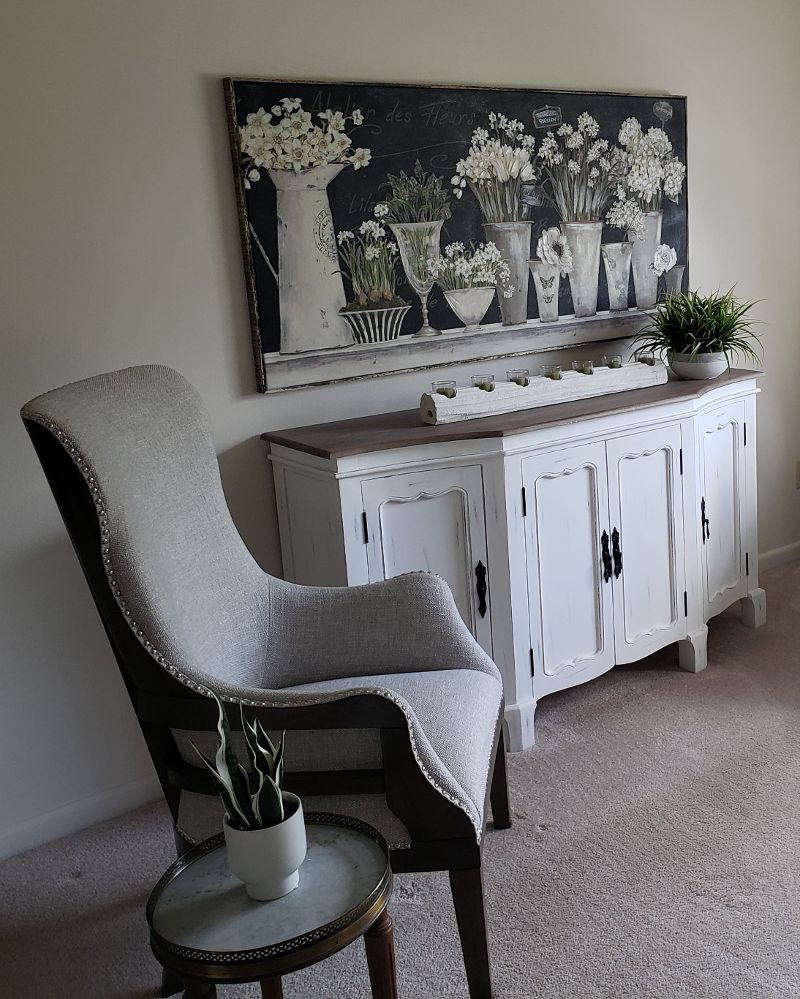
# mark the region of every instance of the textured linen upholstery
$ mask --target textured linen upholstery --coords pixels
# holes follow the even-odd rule
[[[267,575],[253,560],[233,524],[224,497],[208,418],[196,391],[176,372],[160,366],[144,366],[101,375],[44,394],[23,407],[23,418],[41,423],[62,441],[92,489],[99,512],[109,584],[139,641],[159,665],[200,694],[213,689],[224,699],[274,707],[324,703],[366,692],[388,698],[403,710],[416,760],[425,777],[469,816],[480,839],[489,763],[502,697],[500,673],[463,624],[446,583],[432,574],[415,573],[366,586],[344,588],[298,586]],[[370,735],[365,731],[354,755],[369,751]],[[313,738],[304,744],[313,754]]]

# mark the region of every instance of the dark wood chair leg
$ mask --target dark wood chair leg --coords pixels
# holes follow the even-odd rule
[[[183,981],[173,972],[165,968],[162,971],[162,981],[160,994],[163,999],[182,992],[184,988]]]
[[[465,870],[450,870],[449,876],[460,937],[469,990],[470,999],[492,999],[491,976],[481,868],[477,867]]]
[[[396,972],[393,938],[393,925],[387,909],[385,909],[364,935],[364,941],[371,985],[372,999],[397,999]]]
[[[511,827],[511,823],[504,738],[501,728],[491,783],[490,796],[494,829],[507,829]]]
[[[261,980],[260,984],[261,988],[262,999],[283,999],[282,981],[280,977],[273,977]]]

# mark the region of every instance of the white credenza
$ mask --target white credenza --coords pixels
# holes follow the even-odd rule
[[[420,569],[436,572],[448,581],[463,619],[503,672],[509,747],[518,750],[533,744],[535,707],[539,697],[595,678],[617,664],[633,662],[667,645],[678,642],[680,666],[692,672],[706,667],[707,620],[739,600],[745,624],[758,627],[765,620],[765,594],[758,586],[755,433],[757,384],[754,372],[734,371],[712,383],[675,381],[654,388],[442,426],[421,426],[417,410],[269,433],[285,578],[307,584],[357,585]]]

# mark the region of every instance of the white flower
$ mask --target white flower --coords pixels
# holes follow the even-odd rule
[[[362,111],[359,109],[354,109],[352,113],[352,121],[355,126],[359,126],[363,124],[364,118]]]
[[[677,255],[675,249],[666,244],[662,244],[657,247],[654,255],[653,268],[656,274],[660,276],[673,268],[677,262]]]
[[[353,152],[352,161],[354,169],[357,170],[368,165],[371,160],[371,150],[364,148],[358,148]]]
[[[574,132],[566,137],[565,145],[569,149],[576,149],[581,147],[584,141],[583,136],[580,132]]]
[[[257,182],[261,177],[260,171],[256,169],[252,169],[248,171],[247,176],[248,180],[253,182]]]
[[[627,234],[629,240],[635,238],[643,239],[645,231],[644,213],[636,201],[622,197],[617,200],[608,213],[606,219],[610,226],[624,230]]]
[[[578,130],[593,138],[597,136],[599,132],[599,123],[587,112],[583,112],[578,119]]]
[[[362,222],[359,228],[360,233],[376,239],[383,237],[386,235],[385,229],[375,221],[371,220],[367,220]]]
[[[340,246],[344,245],[345,243],[354,239],[354,232],[347,230],[343,231],[340,231],[337,236],[337,241]]]
[[[580,172],[580,167],[579,163],[575,160],[570,160],[567,164],[567,169],[570,173],[577,174]]]
[[[630,117],[622,123],[619,131],[618,140],[622,146],[627,147],[637,142],[641,135],[641,126],[638,120],[634,117]]]
[[[289,98],[283,97],[280,102],[286,112],[292,112],[299,109],[302,104],[302,100],[299,98]]]
[[[543,232],[537,244],[537,255],[539,259],[546,263],[559,267],[562,277],[566,277],[573,269],[573,257],[571,249],[561,231],[558,227],[552,227]]]
[[[374,210],[374,214],[377,219],[382,219],[389,215],[389,207],[384,201],[375,205]]]
[[[371,260],[375,259],[380,256],[381,252],[380,248],[378,246],[372,245],[366,247],[365,252],[365,260]]]
[[[276,104],[271,107],[271,113],[276,116],[280,116],[282,113],[282,109],[280,105]]]
[[[557,135],[564,137],[568,136],[572,134],[574,130],[572,125],[568,123],[562,123],[557,130]]]

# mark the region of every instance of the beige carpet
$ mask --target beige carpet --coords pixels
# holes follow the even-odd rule
[[[709,669],[697,677],[677,671],[673,649],[634,667],[620,668],[584,687],[548,698],[538,708],[536,749],[509,759],[514,829],[488,835],[485,861],[497,999],[798,999],[800,995],[800,690],[797,639],[800,623],[800,564],[767,574],[768,625],[757,632],[743,628],[733,610],[711,623]],[[147,892],[171,858],[171,840],[164,809],[152,806],[8,861],[0,867],[0,995],[13,999],[142,999],[154,996],[159,973],[149,953],[143,913]],[[398,877],[393,901],[400,991],[403,999],[467,996],[445,875]],[[358,943],[325,964],[290,977],[285,985],[286,999],[367,999],[369,992],[361,947]],[[241,985],[219,994],[242,999],[256,993]]]

